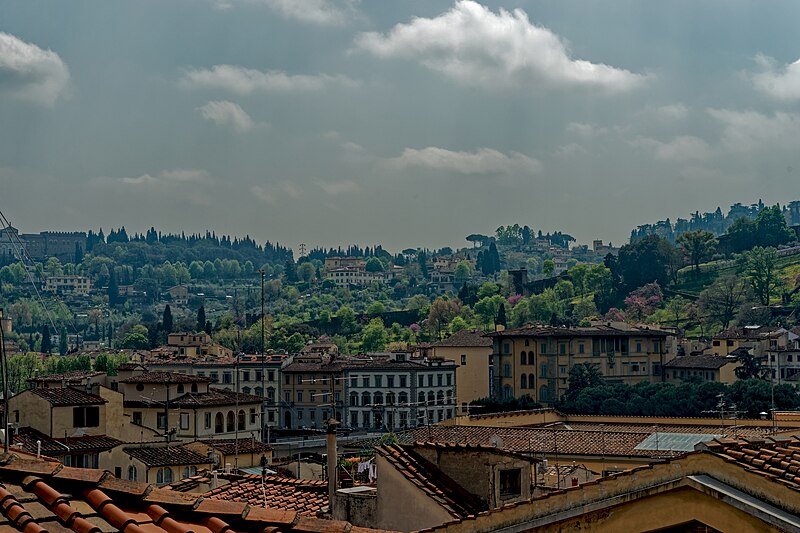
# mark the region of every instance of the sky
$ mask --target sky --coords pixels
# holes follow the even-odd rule
[[[128,231],[198,232],[206,229],[299,247],[382,243],[386,248],[465,246],[468,233],[492,234],[499,225],[518,223],[537,230],[566,232],[587,243],[596,238],[622,245],[636,225],[743,202],[785,203],[800,197],[800,1],[727,0],[648,2],[637,0],[509,0],[488,2],[421,0],[139,0],[135,2],[6,0],[0,3],[0,211],[23,232],[127,227]]]

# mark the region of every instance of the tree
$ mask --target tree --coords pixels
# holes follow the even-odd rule
[[[287,259],[284,266],[284,275],[288,283],[297,283],[299,279],[297,272],[297,268],[293,260]]]
[[[40,351],[41,353],[50,354],[52,353],[52,347],[50,331],[48,326],[45,323],[42,327],[41,334],[42,337]]]
[[[548,259],[543,261],[542,266],[542,272],[545,277],[550,277],[553,275],[555,268],[555,264],[553,260]]]
[[[746,254],[746,272],[755,293],[762,305],[769,306],[772,295],[776,289],[780,286],[780,280],[777,275],[776,269],[777,258],[778,260],[777,251],[773,248],[765,248],[757,246]]]
[[[505,327],[507,322],[506,318],[505,303],[501,303],[498,309],[497,315],[495,319],[495,325],[501,325]]]
[[[464,283],[472,277],[472,266],[467,260],[463,260],[458,263],[454,269],[454,278],[456,283]]]
[[[384,350],[388,339],[386,330],[382,321],[380,318],[373,318],[368,325],[363,328],[361,339],[361,347],[364,352],[379,352]]]
[[[370,257],[367,261],[364,269],[368,272],[384,272],[384,266],[382,262],[379,258],[375,257]]]
[[[76,265],[80,264],[83,260],[83,250],[80,244],[81,243],[76,242],[75,244],[74,257],[74,262]]]
[[[109,282],[107,291],[109,304],[110,307],[113,307],[117,305],[119,301],[119,292],[116,275],[115,269],[111,268],[109,271]]]
[[[196,324],[196,331],[199,332],[205,331],[206,327],[207,320],[204,306],[202,304],[198,309],[197,313]]]
[[[621,247],[616,264],[621,279],[623,294],[649,283],[657,282],[662,286],[667,286],[670,279],[670,265],[675,249],[669,242],[655,235],[650,235],[638,241]]]
[[[795,234],[788,226],[785,218],[779,205],[765,208],[760,211],[755,221],[756,229],[756,242],[765,247],[774,247],[791,242],[795,240]]]
[[[496,320],[500,306],[505,303],[505,299],[500,295],[496,295],[492,296],[488,296],[480,300],[475,304],[474,309],[475,314],[481,319],[483,324],[486,329]]]
[[[419,251],[417,256],[417,260],[420,270],[422,277],[426,279],[429,277],[427,265],[427,254],[423,251]]]
[[[750,290],[748,284],[743,280],[734,275],[730,274],[718,278],[706,289],[700,295],[698,299],[698,306],[700,311],[706,317],[706,321],[712,323],[717,322],[721,324],[723,330],[729,327],[741,305],[749,299]]]
[[[743,380],[751,379],[755,378],[760,379],[765,379],[768,369],[763,366],[758,358],[751,354],[749,350],[745,349],[740,349],[736,355],[738,362],[742,365],[734,369],[735,374],[738,379]]]
[[[459,314],[461,307],[456,300],[447,299],[443,297],[439,297],[431,304],[427,319],[429,326],[434,329],[437,338],[441,339],[451,321]]]
[[[712,233],[704,230],[697,230],[683,233],[677,239],[677,243],[683,252],[689,259],[695,273],[698,274],[700,270],[700,263],[710,257],[717,245],[717,241]]]
[[[584,389],[592,387],[599,387],[604,384],[603,377],[599,365],[594,363],[579,363],[572,366],[569,371],[569,384],[566,396],[569,401],[573,401]]]
[[[685,298],[679,295],[667,301],[665,305],[665,309],[670,317],[673,321],[674,326],[677,330],[680,326],[680,320],[686,317],[687,312],[687,308],[690,302]]]
[[[305,262],[300,264],[297,268],[297,274],[302,281],[306,283],[311,282],[314,277],[315,273],[315,269],[312,263],[308,262]],[[375,259],[374,257],[370,259]]]
[[[490,238],[488,236],[480,234],[471,234],[466,237],[466,241],[473,243],[474,248],[479,245],[484,247],[485,243],[490,241]]]
[[[59,342],[59,354],[62,356],[66,355],[68,351],[68,346],[67,333],[66,328],[62,326],[60,331]]]
[[[167,335],[173,332],[174,324],[173,318],[169,304],[167,304],[164,309],[162,316],[162,329]]]
[[[736,220],[727,230],[727,248],[732,252],[739,252],[748,250],[755,245],[757,236],[756,235],[757,231],[755,221],[743,216]]]

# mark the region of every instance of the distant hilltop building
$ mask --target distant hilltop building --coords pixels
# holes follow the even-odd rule
[[[87,234],[83,232],[61,232],[47,231],[36,234],[20,234],[16,228],[10,227],[0,230],[0,261],[7,263],[15,261],[22,245],[33,260],[42,260],[52,257],[56,257],[63,262],[71,262],[75,260],[75,256],[78,249],[82,252],[86,249]]]

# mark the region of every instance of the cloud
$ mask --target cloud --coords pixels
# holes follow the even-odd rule
[[[318,185],[328,194],[333,196],[341,194],[352,193],[357,193],[360,189],[357,183],[351,180],[341,180],[343,181],[326,182],[318,181]]]
[[[521,173],[538,173],[541,169],[541,163],[537,160],[517,152],[511,152],[507,155],[496,150],[488,148],[480,148],[474,152],[452,151],[436,147],[428,147],[421,149],[406,148],[400,156],[389,160],[390,165],[400,168],[423,168],[453,172],[461,174],[498,174]]]
[[[318,91],[331,86],[354,87],[359,86],[356,81],[342,75],[329,75],[325,74],[309,75],[294,75],[275,70],[261,71],[234,65],[214,65],[211,69],[190,69],[186,71],[180,81],[181,85],[188,88],[205,88],[226,90],[241,95],[256,93],[307,91]]]
[[[290,197],[296,199],[302,196],[302,191],[297,185],[292,182],[284,181],[282,184],[282,188],[285,193]]]
[[[10,34],[0,32],[0,94],[5,92],[18,99],[48,105],[53,105],[57,99],[65,93],[70,76],[67,66],[61,59],[58,54],[49,50],[43,50],[34,44],[25,42]]]
[[[229,126],[239,132],[246,132],[250,130],[254,127],[254,123],[250,116],[238,105],[229,101],[211,101],[196,109],[205,120],[209,120],[220,126]]]
[[[569,143],[571,144],[564,145],[557,148],[554,153],[554,156],[563,159],[580,156],[586,154],[587,152],[586,148],[576,143]]]
[[[165,184],[195,183],[199,182],[206,181],[209,176],[205,170],[191,169],[176,169],[172,170],[163,170],[156,174],[150,174],[148,173],[137,176],[111,177],[104,177],[98,178],[99,182],[108,184],[111,183],[120,183],[133,186],[143,186]]]
[[[688,117],[689,110],[683,103],[678,103],[656,107],[647,107],[638,114],[650,116],[658,120],[665,121],[675,121],[684,119]]]
[[[679,136],[667,142],[660,141],[655,139],[643,137],[638,137],[629,143],[633,146],[641,148],[652,153],[657,160],[673,161],[696,160],[708,158],[711,154],[711,149],[709,145],[705,140],[692,136]]]
[[[265,187],[261,185],[253,185],[250,190],[253,195],[261,201],[270,205],[275,205],[277,202],[275,196]]]
[[[800,100],[800,59],[788,65],[779,68],[774,59],[763,55],[756,56],[756,62],[763,68],[762,72],[754,74],[750,77],[756,89],[770,97],[779,100],[787,101]]]
[[[610,91],[627,91],[642,85],[647,76],[607,65],[571,58],[566,44],[561,38],[546,28],[531,23],[525,11],[516,8],[512,13],[501,8],[498,14],[472,0],[460,0],[448,11],[434,18],[415,18],[409,23],[396,25],[386,34],[370,32],[360,34],[355,41],[356,50],[364,51],[380,58],[397,58],[413,60],[462,84],[491,87],[502,85],[523,85],[533,87],[532,83],[545,83],[555,86],[584,86],[600,88]]]
[[[723,128],[721,141],[724,148],[735,153],[753,151],[764,147],[797,149],[797,140],[800,136],[800,115],[791,113],[777,112],[772,117],[751,110],[745,111],[737,111],[725,109],[707,109],[707,113],[721,124]]]
[[[355,19],[360,17],[353,0],[262,0],[265,4],[285,17],[297,20],[304,23],[319,25],[331,25],[336,26],[343,25]]]
[[[605,127],[598,127],[591,124],[585,123],[569,122],[565,128],[568,133],[570,133],[585,137],[591,137],[609,133],[609,129]]]

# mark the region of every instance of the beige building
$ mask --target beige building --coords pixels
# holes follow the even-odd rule
[[[77,275],[63,275],[59,276],[52,276],[45,279],[44,291],[57,294],[67,294],[86,295],[90,293],[92,289],[92,283],[91,278]]]
[[[484,332],[477,330],[462,330],[441,341],[432,344],[432,354],[436,357],[456,362],[456,381],[458,392],[457,402],[459,414],[467,414],[469,410],[469,404],[476,400],[490,397],[490,375],[492,364],[492,340],[485,336]]]
[[[134,446],[123,447],[122,451],[127,458],[126,465],[123,470],[125,479],[132,481],[142,481],[159,485],[165,485],[181,479],[196,475],[198,470],[212,466],[212,459],[207,456],[196,452],[186,446],[165,444],[160,445]]]
[[[169,334],[167,344],[164,348],[168,351],[177,355],[192,358],[192,357],[209,356],[229,358],[233,356],[233,351],[213,341],[210,335],[203,333],[191,333],[183,332]]]
[[[570,368],[575,364],[584,363],[597,365],[607,383],[635,384],[641,382],[663,381],[662,368],[674,355],[673,333],[659,329],[614,322],[606,322],[584,327],[560,327],[533,325],[490,333],[493,340],[492,396],[502,399],[527,395],[545,404],[552,404],[567,392]]]
[[[664,364],[664,372],[666,381],[677,385],[689,380],[699,380],[705,382],[719,382],[727,384],[731,384],[738,379],[734,370],[741,365],[735,356],[713,356],[695,355],[678,357]]]
[[[238,441],[234,439],[206,439],[187,443],[185,447],[199,454],[211,458],[214,467],[224,469],[231,467],[235,469],[258,467],[262,466],[262,458],[267,465],[272,463],[273,451],[271,446],[253,438],[240,438]]]
[[[781,349],[791,345],[791,341],[798,336],[785,329],[768,326],[748,326],[740,327],[736,326],[728,329],[712,337],[711,348],[712,354],[718,356],[727,356],[741,348],[749,349],[752,355],[760,358],[769,350]]]

